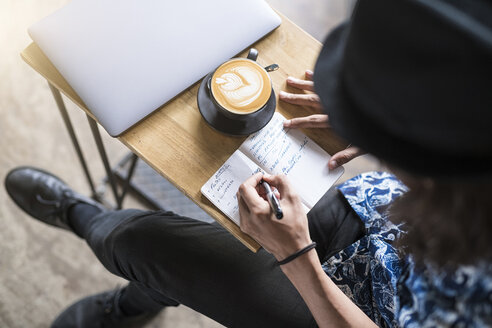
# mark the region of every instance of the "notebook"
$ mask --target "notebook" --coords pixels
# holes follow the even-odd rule
[[[278,26],[282,20],[263,0],[209,0],[205,1],[187,0],[172,1],[138,0],[73,0],[69,4],[30,27],[28,31],[31,37],[59,71],[110,135],[117,136],[200,79],[220,64],[245,49]]]
[[[339,167],[333,170],[328,169],[328,163],[331,156],[312,140],[299,130],[295,129],[287,129],[282,126],[285,119],[280,113],[276,112],[271,120],[263,129],[249,136],[231,156],[207,182],[201,187],[201,193],[206,197],[227,216],[239,226],[240,220],[236,194],[240,185],[252,175],[258,172],[265,172],[269,174],[285,174],[300,197],[306,213],[312,208],[333,184],[337,181],[344,171],[343,167]]]

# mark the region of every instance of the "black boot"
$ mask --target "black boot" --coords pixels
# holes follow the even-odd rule
[[[8,193],[14,202],[29,215],[39,220],[51,225],[72,231],[68,218],[68,211],[71,206],[80,203],[88,204],[96,207],[103,211],[107,210],[103,205],[74,191],[60,179],[53,175],[45,171],[36,168],[28,167],[19,167],[10,171],[5,179],[5,186]]]
[[[70,306],[59,315],[52,324],[51,328],[120,328],[141,327],[155,316],[162,309],[156,309],[155,312],[146,312],[138,315],[128,316],[123,313],[119,305],[119,299],[126,289],[118,289],[87,297],[80,300]]]

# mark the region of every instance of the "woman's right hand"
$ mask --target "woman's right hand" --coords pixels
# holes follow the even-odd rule
[[[318,94],[317,96],[314,92],[313,72],[309,70],[306,70],[305,75],[306,79],[303,80],[292,77],[287,77],[287,85],[308,92],[299,94],[289,93],[282,91],[279,94],[279,99],[292,104],[302,106],[307,106],[319,111],[322,112],[322,107]],[[326,128],[330,127],[328,115],[324,114],[314,114],[309,116],[293,118],[293,119],[284,121],[284,127],[289,128]],[[359,148],[354,146],[351,146],[333,155],[330,160],[328,165],[330,169],[334,169],[365,153],[364,151]]]

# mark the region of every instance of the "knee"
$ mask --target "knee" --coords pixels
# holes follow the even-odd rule
[[[136,217],[131,219],[117,227],[104,242],[107,249],[111,249],[112,253],[120,258],[123,257],[127,259],[147,259],[151,260],[156,257],[158,253],[163,253],[167,250],[174,248],[182,239],[186,239],[186,232],[187,228],[197,224],[195,220],[179,216],[171,212],[155,212],[148,215]]]
[[[157,244],[156,242],[162,243],[162,239],[168,239],[168,235],[173,231],[169,227],[174,221],[178,221],[180,217],[171,212],[156,212],[148,215],[140,216],[132,218],[117,227],[105,240],[106,246],[115,252],[130,255],[135,252],[142,253],[149,250],[149,246]]]

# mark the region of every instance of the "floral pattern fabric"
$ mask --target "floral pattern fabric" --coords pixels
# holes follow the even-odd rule
[[[391,244],[405,233],[402,225],[397,225],[388,220],[385,209],[397,198],[407,192],[407,187],[391,174],[380,172],[371,172],[354,177],[338,187],[365,225],[367,232],[365,236],[348,247],[327,259],[323,263],[323,268],[326,273],[338,286],[341,290],[375,322],[382,327],[434,327],[445,326],[468,327],[483,327],[492,326],[492,263],[482,263],[475,266],[463,266],[452,272],[442,272],[429,265],[417,270],[411,258],[402,256]]]

